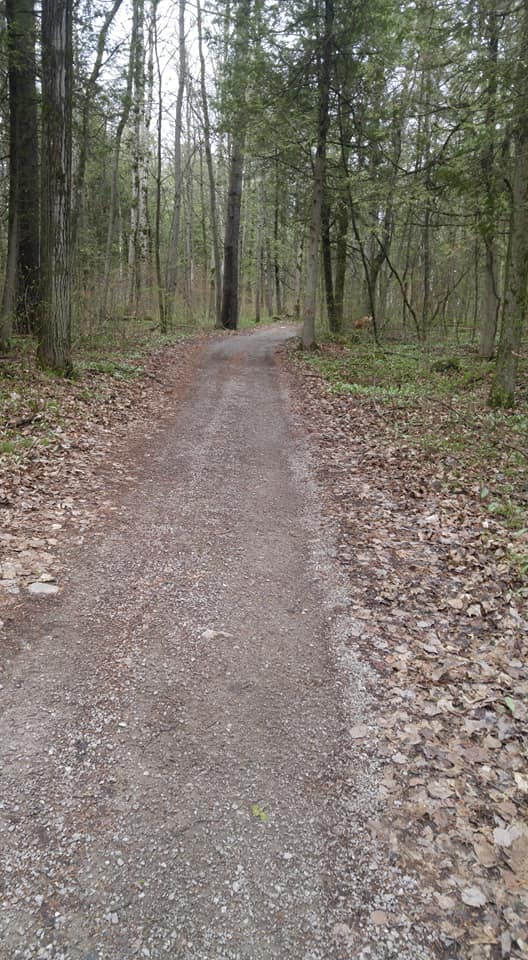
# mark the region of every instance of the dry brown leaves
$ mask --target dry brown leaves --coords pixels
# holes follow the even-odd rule
[[[352,602],[349,644],[360,648],[377,671],[381,737],[377,751],[386,759],[383,788],[387,815],[381,827],[399,862],[419,875],[431,925],[448,956],[471,958],[528,957],[528,925],[527,592],[514,582],[504,556],[508,534],[466,493],[444,496],[438,475],[439,468],[416,450],[394,443],[394,431],[387,428],[388,413],[369,400],[331,394],[324,381],[299,362],[290,365],[296,402],[313,439],[315,461],[328,512],[337,522],[339,559],[348,569]],[[351,730],[354,742],[369,736],[368,728]],[[491,530],[493,538],[484,545],[482,534]]]
[[[0,617],[5,618],[23,590],[56,592],[60,587],[59,545],[73,541],[80,542],[86,530],[100,522],[105,511],[111,509],[109,485],[133,481],[134,464],[121,457],[120,450],[124,441],[141,438],[146,445],[158,422],[172,410],[189,380],[202,341],[197,338],[153,354],[144,364],[143,373],[135,379],[119,379],[110,373],[85,370],[82,380],[70,382],[45,376],[28,359],[8,366],[0,382],[0,400],[4,414],[0,438],[8,448],[8,453],[0,459]],[[9,449],[13,436],[15,453]]]

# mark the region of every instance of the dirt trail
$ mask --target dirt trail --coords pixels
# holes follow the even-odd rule
[[[377,766],[373,746],[350,746],[346,728],[369,717],[368,671],[344,652],[347,617],[346,591],[331,560],[332,538],[321,522],[307,457],[273,361],[273,349],[292,332],[281,327],[208,345],[198,377],[182,409],[153,438],[141,463],[129,465],[135,477],[119,501],[119,511],[82,550],[72,551],[69,580],[58,598],[28,598],[17,621],[19,649],[0,688],[0,849],[3,884],[0,917],[1,960],[113,960],[136,957],[167,957],[188,960],[326,960],[353,957],[434,957],[397,903],[412,900],[413,880],[399,876],[375,841]],[[399,914],[398,931],[383,926],[383,910]]]

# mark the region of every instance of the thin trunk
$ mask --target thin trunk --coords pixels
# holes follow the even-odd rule
[[[500,309],[500,299],[498,289],[498,278],[499,274],[496,232],[497,207],[495,165],[496,115],[498,78],[499,16],[494,9],[489,14],[487,24],[487,46],[488,54],[487,67],[488,73],[486,95],[487,100],[486,107],[485,126],[487,141],[481,155],[481,167],[485,192],[484,211],[480,227],[484,242],[485,256],[485,275],[484,298],[479,346],[479,356],[490,360],[493,355]]]
[[[333,0],[324,0],[324,29],[320,63],[317,144],[313,174],[312,209],[311,208],[309,243],[307,262],[307,275],[302,342],[303,349],[308,350],[315,346],[315,324],[317,288],[319,273],[319,251],[321,232],[322,208],[326,166],[327,139],[329,126],[329,106],[331,63],[333,40],[334,5]]]
[[[133,45],[134,49],[133,72],[133,96],[132,105],[134,122],[133,129],[132,168],[132,192],[130,212],[130,225],[128,259],[129,281],[129,313],[136,315],[139,308],[144,279],[144,240],[146,211],[145,207],[144,184],[146,159],[145,102],[145,56],[144,33],[144,0],[134,0],[133,15]]]
[[[328,197],[325,190],[322,206],[322,221],[321,234],[322,248],[323,270],[328,324],[330,332],[337,333],[339,329],[337,324],[334,291],[332,263],[332,253],[330,231],[330,210]]]
[[[234,44],[233,79],[237,81],[239,105],[233,120],[225,232],[224,239],[224,260],[221,313],[220,317],[221,327],[229,329],[237,329],[239,317],[239,268],[240,220],[243,178],[245,138],[247,121],[246,115],[245,94],[247,83],[247,57],[249,46],[249,23],[252,5],[252,0],[239,0],[237,7]]]
[[[335,316],[336,326],[338,331],[342,329],[344,305],[344,296],[347,262],[347,243],[349,220],[347,207],[345,202],[340,202],[337,219],[336,258],[335,281]]]
[[[103,284],[100,308],[100,318],[105,319],[107,314],[109,291],[110,287],[116,215],[119,207],[119,170],[122,140],[129,119],[132,101],[134,50],[134,43],[132,38],[130,48],[126,87],[121,115],[116,132],[111,185],[104,269]],[[119,255],[119,265],[122,266],[121,249]]]
[[[70,211],[72,188],[72,0],[43,0],[42,7],[42,208],[41,257],[41,307],[39,359],[43,366],[65,375],[71,374],[71,220]]]
[[[186,52],[185,29],[185,14],[186,0],[179,0],[178,15],[179,45],[178,86],[176,105],[174,135],[174,194],[171,236],[171,244],[167,269],[167,290],[172,299],[172,309],[174,309],[174,298],[177,290],[178,280],[180,229],[182,202],[182,143],[183,121],[183,101],[186,79]]]
[[[78,159],[72,217],[72,246],[74,253],[76,248],[83,204],[83,196],[86,168],[89,146],[89,128],[90,114],[102,66],[108,32],[124,0],[115,0],[104,19],[98,38],[96,56],[91,73],[84,86],[84,91],[81,116]]]
[[[12,204],[10,195],[9,212],[8,246],[6,269],[3,293],[2,308],[0,316],[0,351],[6,351],[9,347],[9,342],[13,328],[13,320],[16,311],[17,293],[18,230],[18,216],[16,198]]]
[[[505,284],[503,318],[496,368],[490,396],[490,405],[497,407],[511,407],[514,403],[516,376],[521,345],[522,331],[527,309],[528,257],[528,0],[523,0],[519,57],[517,61],[516,84],[518,99],[516,126],[514,131],[515,163],[512,190],[512,209],[507,272]]]
[[[280,192],[279,169],[279,156],[277,151],[275,157],[275,192],[274,215],[274,275],[275,283],[276,305],[277,314],[280,316],[283,309],[280,272],[279,249],[279,210]]]
[[[162,78],[158,47],[157,12],[159,0],[152,0],[153,36],[158,88],[157,144],[156,179],[155,214],[154,243],[154,252],[158,306],[161,334],[165,335],[167,331],[167,317],[166,313],[161,260],[161,218],[162,214],[161,203],[162,168],[162,129],[163,111]]]
[[[224,262],[221,319],[221,327],[228,329],[237,329],[239,310],[239,252],[240,230],[240,217],[243,175],[243,141],[234,138],[232,146],[229,175],[228,198],[224,247]]]
[[[262,262],[263,258],[263,227],[262,204],[262,185],[259,179],[257,194],[257,227],[255,256],[256,272],[255,311],[255,322],[259,324],[261,317],[263,266]]]
[[[205,152],[209,183],[211,225],[215,288],[215,327],[221,327],[222,286],[221,281],[221,259],[216,198],[216,187],[211,145],[210,121],[205,79],[206,74],[203,47],[201,8],[200,0],[196,0],[198,41],[198,45],[200,64],[200,82]]]

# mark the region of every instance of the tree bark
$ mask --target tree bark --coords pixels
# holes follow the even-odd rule
[[[71,349],[71,219],[72,171],[72,0],[43,0],[42,7],[42,173],[41,288],[41,315],[39,329],[40,339],[38,353],[40,363],[45,367],[67,376],[72,372]]]
[[[348,212],[346,203],[342,199],[340,201],[337,218],[336,258],[335,281],[335,318],[336,326],[338,333],[342,328],[343,323],[344,301],[344,297],[347,263]]]
[[[252,0],[239,0],[237,7],[234,46],[233,77],[239,84],[236,92],[238,103],[233,122],[224,243],[224,260],[221,313],[220,317],[221,327],[228,329],[237,329],[239,317],[239,268],[240,218],[243,178],[245,140],[247,120],[246,116],[247,58],[249,43],[248,27],[252,4]]]
[[[317,288],[319,273],[319,251],[321,234],[322,210],[326,165],[327,140],[329,125],[329,104],[334,8],[333,0],[324,0],[324,26],[319,73],[319,103],[318,112],[317,143],[313,174],[312,207],[311,211],[309,241],[307,260],[307,275],[302,342],[303,349],[308,350],[315,346],[315,323]]]
[[[134,51],[133,68],[133,90],[132,107],[134,122],[132,157],[132,192],[130,214],[130,225],[128,259],[129,277],[129,312],[134,315],[138,312],[144,281],[144,273],[146,261],[146,215],[145,192],[147,143],[145,124],[146,113],[145,108],[145,48],[144,33],[145,29],[144,0],[134,0],[133,9],[133,36],[132,43]]]
[[[178,282],[179,252],[181,214],[182,204],[182,142],[183,120],[183,100],[186,78],[185,10],[186,0],[179,0],[178,17],[179,42],[178,87],[176,103],[174,134],[174,196],[171,235],[171,245],[167,270],[167,292],[172,298],[172,309],[174,309],[174,298],[177,290]]]
[[[133,75],[133,68],[135,52],[133,38],[131,38],[128,67],[126,78],[126,85],[121,116],[116,130],[110,196],[104,270],[103,287],[100,308],[100,318],[105,319],[108,309],[108,301],[112,268],[112,257],[114,241],[116,214],[120,213],[119,209],[119,169],[122,140],[129,119],[132,101]],[[123,263],[120,255],[119,264]]]
[[[85,85],[81,113],[81,128],[78,149],[78,157],[72,217],[72,246],[74,253],[77,245],[78,233],[82,213],[84,185],[89,146],[89,131],[90,113],[102,66],[108,32],[124,0],[114,0],[112,6],[105,16],[98,38],[96,56],[90,75]]]
[[[159,0],[152,0],[153,39],[158,89],[157,143],[156,178],[155,226],[154,233],[154,252],[158,306],[160,329],[163,335],[167,333],[167,315],[165,307],[165,294],[163,283],[161,260],[161,220],[162,216],[161,201],[162,169],[162,136],[163,102],[162,79],[158,45],[158,22],[157,17]]]
[[[216,187],[211,145],[211,132],[205,76],[205,60],[203,50],[203,38],[200,0],[196,0],[198,41],[198,47],[200,63],[200,86],[202,106],[202,115],[205,153],[209,184],[211,228],[213,252],[215,303],[215,324],[217,328],[221,327],[222,285],[221,280],[222,265],[221,260],[216,197]]]
[[[335,301],[332,262],[332,251],[330,231],[330,212],[329,201],[326,189],[322,205],[322,231],[321,235],[322,245],[323,272],[324,278],[328,325],[331,333],[338,333],[339,329],[337,321]]]
[[[495,373],[490,395],[490,404],[495,407],[511,407],[514,403],[516,378],[523,326],[527,307],[528,261],[528,0],[522,0],[522,21],[520,35],[520,47],[516,73],[516,91],[519,98],[514,132],[515,162],[512,189],[512,210],[502,326]]]
[[[0,339],[6,343],[14,323],[20,333],[36,332],[38,316],[39,284],[39,213],[38,131],[35,50],[35,21],[34,0],[7,0],[6,9],[8,49],[9,121],[9,218],[7,266],[0,322]]]
[[[481,219],[480,230],[484,241],[485,255],[485,274],[484,299],[479,344],[479,356],[486,359],[491,359],[494,351],[500,308],[500,299],[498,291],[498,254],[496,240],[496,219],[497,215],[495,163],[496,115],[496,103],[498,83],[497,69],[498,63],[499,29],[499,17],[494,9],[489,13],[486,26],[487,32],[487,68],[488,74],[486,96],[487,97],[485,123],[487,141],[482,152],[481,165],[485,193],[484,204],[484,213]]]
[[[221,327],[228,329],[237,329],[239,312],[239,252],[240,230],[240,217],[243,175],[243,142],[235,138],[233,142],[230,162],[228,194],[224,248],[224,262],[221,315]]]

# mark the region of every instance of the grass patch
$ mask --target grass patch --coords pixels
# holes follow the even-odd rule
[[[111,375],[117,379],[124,380],[133,380],[143,375],[144,371],[143,367],[119,360],[105,359],[93,360],[85,361],[80,364],[80,368],[85,371]]]

